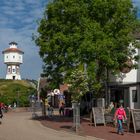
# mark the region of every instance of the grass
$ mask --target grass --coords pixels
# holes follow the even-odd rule
[[[0,102],[4,102],[6,104],[13,104],[13,102],[19,102],[21,106],[27,106],[28,103],[29,105],[28,97],[30,94],[34,94],[35,88],[33,87],[32,86],[29,81],[23,80],[10,80],[0,79]]]

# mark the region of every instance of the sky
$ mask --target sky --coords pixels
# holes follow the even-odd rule
[[[132,0],[132,1],[135,7],[136,6],[138,10],[138,11],[137,15],[139,19],[140,17],[140,0]]]
[[[24,50],[23,60],[23,64],[22,64],[20,69],[21,73],[21,78],[28,79],[33,79],[37,80],[40,76],[40,74],[42,71],[42,66],[43,64],[41,59],[38,53],[39,49],[32,40],[32,35],[33,33],[37,34],[37,26],[38,28],[37,20],[40,20],[42,16],[48,0],[0,0],[0,51],[0,78],[5,78],[6,74],[6,66],[3,61],[3,56],[2,51],[9,47],[9,43],[13,41],[17,42],[18,44],[18,48],[20,48],[23,52]],[[140,8],[140,0],[133,0],[134,4]],[[140,10],[138,14],[140,18]]]
[[[23,60],[23,64],[22,64],[20,69],[21,77],[25,79],[33,79],[37,80],[39,78],[40,74],[42,71],[42,61],[38,53],[38,48],[32,40],[32,34],[37,32],[37,26],[38,28],[37,20],[40,20],[43,15],[43,13],[47,3],[47,0],[0,0],[0,78],[5,78],[6,74],[6,66],[3,62],[3,56],[2,51],[9,47],[9,43],[13,41],[17,42],[18,43],[17,47],[24,51]]]

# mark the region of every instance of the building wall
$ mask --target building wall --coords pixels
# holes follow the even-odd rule
[[[8,52],[10,53],[5,53],[4,56],[4,63],[23,63],[23,55],[19,53],[15,52]]]
[[[124,78],[123,81],[124,83],[128,83],[139,82],[140,80],[140,78],[138,77],[140,70],[140,69],[133,69],[128,73],[126,73]],[[136,51],[136,55],[140,54],[140,50],[138,48]],[[138,63],[139,67],[140,65],[140,60]],[[134,60],[133,63],[135,63]]]
[[[123,80],[123,83],[130,83],[137,82],[137,70],[136,69],[132,69],[129,73],[125,74],[125,76]]]
[[[20,80],[21,80],[21,76],[17,74],[7,74],[6,76],[6,80],[7,79]]]
[[[117,91],[119,87],[123,92],[124,98],[124,107],[127,108],[125,107],[130,107],[132,109],[140,109],[140,59],[138,62],[138,69],[132,69],[130,72],[126,73],[121,73],[115,76],[112,76],[111,74],[111,83],[113,83],[114,87],[116,86],[118,87],[114,90]],[[137,53],[140,57],[140,49],[137,49],[136,51],[136,55]],[[114,95],[114,93],[109,94],[112,95]],[[135,63],[134,61],[133,63]]]
[[[127,73],[121,73],[121,72],[115,76],[110,75],[110,81],[112,82],[127,83],[131,83],[140,82],[140,59],[137,64],[138,64],[138,69],[131,69],[131,71]],[[140,57],[140,49],[137,49],[136,51],[136,55],[139,55]],[[133,61],[133,63],[137,63],[135,62]]]

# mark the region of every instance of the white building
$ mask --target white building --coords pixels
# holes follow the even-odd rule
[[[6,79],[21,80],[20,71],[20,66],[23,62],[23,54],[25,53],[18,48],[17,49],[17,44],[16,42],[12,42],[10,43],[9,44],[10,47],[6,49],[2,52],[4,56],[4,62],[7,66]]]
[[[120,75],[110,81],[109,85],[108,96],[108,100],[109,102],[114,101],[112,102],[119,103],[121,99],[125,108],[128,107],[132,109],[140,109],[140,60],[138,63],[138,69],[133,69],[125,73],[120,73]],[[136,51],[139,56],[140,54],[140,49],[139,49]],[[137,39],[139,39],[138,37]]]

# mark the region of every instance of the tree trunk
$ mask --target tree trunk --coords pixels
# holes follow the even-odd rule
[[[43,101],[42,110],[42,115],[45,119],[46,117],[46,110],[45,101]]]

